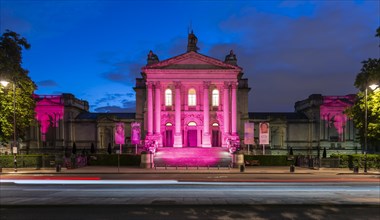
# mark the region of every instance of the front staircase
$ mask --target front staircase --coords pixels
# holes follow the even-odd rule
[[[154,166],[157,167],[229,167],[231,164],[231,154],[225,148],[217,147],[210,148],[192,147],[175,148],[171,147],[161,147],[163,148],[158,148],[154,156]]]

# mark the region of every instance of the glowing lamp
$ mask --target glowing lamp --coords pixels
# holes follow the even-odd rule
[[[373,90],[377,89],[379,86],[380,85],[374,84],[368,86]]]
[[[2,85],[5,87],[9,84],[9,82],[4,80],[1,80],[0,83]]]

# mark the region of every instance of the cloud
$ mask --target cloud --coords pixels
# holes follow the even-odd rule
[[[44,80],[42,81],[37,82],[37,85],[40,87],[55,87],[59,85],[53,80]]]
[[[95,112],[134,112],[135,110],[135,105],[136,103],[134,99],[135,95],[134,93],[130,92],[128,93],[122,93],[104,94],[102,98],[98,99],[91,105],[91,109],[94,109]]]
[[[124,100],[125,103],[125,100],[130,100],[134,98],[135,94],[133,93],[114,93],[112,94],[106,94],[101,98],[96,100],[94,104],[97,105],[103,104],[104,106],[104,103],[117,102],[121,104],[122,104]]]
[[[308,16],[293,17],[288,15],[265,13],[254,8],[246,8],[236,15],[230,17],[220,24],[222,30],[228,33],[241,33],[240,40],[233,44],[215,44],[209,51],[210,56],[223,59],[230,49],[234,50],[237,55],[239,66],[243,67],[245,75],[249,80],[249,84],[252,88],[249,98],[249,111],[266,111],[274,109],[278,111],[293,111],[294,101],[305,99],[312,93],[319,93],[323,95],[344,95],[357,92],[353,85],[357,73],[361,67],[361,61],[371,57],[379,57],[378,40],[374,37],[380,15],[379,11],[372,9],[371,5],[358,5],[353,2],[343,3],[328,4],[318,3],[313,12]],[[378,8],[379,3],[372,2],[373,8]],[[291,7],[298,7],[296,4]]]
[[[99,107],[94,109],[95,112],[102,113],[131,113],[135,112],[135,108],[124,108],[117,106],[102,106],[104,107]]]
[[[141,67],[144,65],[140,62],[143,60],[142,55],[138,56],[140,58],[132,59],[120,59],[117,53],[107,52],[103,52],[99,57],[98,62],[106,65],[109,70],[100,74],[104,78],[112,82],[117,82],[125,85],[132,86],[135,84],[135,78],[141,77],[140,72],[141,74]],[[111,55],[107,57],[107,54]]]
[[[122,102],[122,106],[125,108],[131,109],[135,109],[136,103],[136,101],[134,100],[123,100]]]

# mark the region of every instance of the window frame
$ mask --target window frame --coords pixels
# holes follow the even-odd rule
[[[173,94],[171,89],[169,88],[168,87],[165,91],[165,105],[166,107],[170,107],[173,106],[173,98],[172,94]]]
[[[196,90],[194,88],[190,88],[188,91],[188,105],[189,107],[193,107],[197,106]]]

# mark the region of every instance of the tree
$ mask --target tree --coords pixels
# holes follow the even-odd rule
[[[14,124],[14,110],[16,117],[16,133],[19,138],[23,138],[26,128],[30,126],[34,121],[35,112],[34,111],[36,102],[33,97],[33,94],[36,89],[36,85],[30,78],[28,75],[28,71],[22,68],[22,49],[30,49],[30,45],[25,38],[22,37],[18,34],[12,31],[6,30],[7,31],[0,36],[0,80],[8,81],[10,83],[5,87],[1,86],[0,91],[0,142],[5,142],[11,140],[14,133],[13,122]],[[12,106],[15,102],[15,108]]]
[[[326,158],[327,156],[326,147],[324,147],[323,152],[323,156],[321,157]]]
[[[379,89],[373,91],[367,87],[373,83],[380,84],[380,59],[370,58],[362,62],[363,65],[360,72],[357,74],[356,79],[354,84],[359,90],[355,104],[345,112],[354,120],[355,127],[359,129],[359,137],[362,143],[364,143],[364,136],[365,131],[364,127],[365,123],[365,93],[367,89],[367,138],[368,146],[370,147],[380,143],[380,94]],[[376,37],[380,37],[380,26],[377,30]]]
[[[72,149],[72,154],[76,155],[77,147],[76,148],[76,144],[74,141]]]
[[[109,155],[110,154],[112,153],[111,143],[109,143],[108,146],[107,150]]]
[[[91,152],[93,155],[96,151],[95,148],[94,143],[91,143],[90,153]]]

